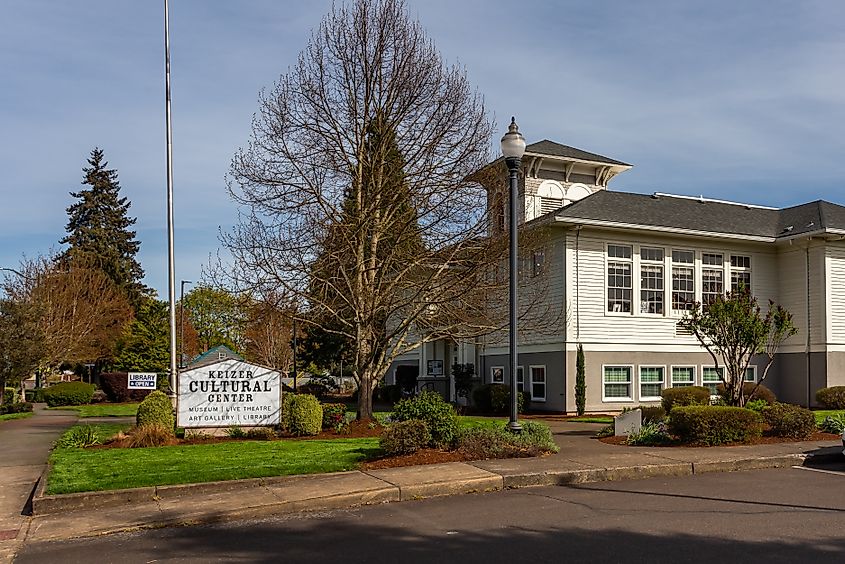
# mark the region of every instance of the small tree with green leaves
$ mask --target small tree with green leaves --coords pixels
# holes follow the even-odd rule
[[[577,415],[580,416],[585,413],[586,393],[585,362],[583,347],[580,343],[577,350],[576,369],[576,374],[575,395]]]
[[[742,287],[737,291],[729,293],[726,298],[718,297],[709,306],[697,302],[679,324],[694,334],[702,346],[710,353],[725,388],[725,399],[730,405],[742,407],[766,377],[779,347],[788,338],[798,333],[790,314],[786,309],[770,300],[767,313],[763,316],[757,300],[746,287]],[[743,389],[744,376],[751,360],[754,355],[766,355],[767,362],[755,386],[746,394]],[[719,371],[721,365],[725,370]]]

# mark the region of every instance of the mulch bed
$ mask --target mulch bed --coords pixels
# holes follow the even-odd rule
[[[451,462],[461,462],[473,459],[460,451],[446,451],[435,449],[421,449],[415,453],[383,458],[361,464],[361,469],[366,470],[433,464]]]
[[[816,432],[804,439],[797,439],[793,438],[772,436],[764,432],[763,436],[757,439],[742,443],[734,443],[718,446],[737,446],[784,443],[805,442],[830,441],[840,440],[841,435],[821,432]],[[630,446],[625,444],[626,436],[611,436],[609,437],[595,438],[601,442],[608,444],[620,446]],[[649,445],[649,447],[689,447],[694,446],[698,448],[709,448],[677,442],[673,442],[657,445]]]

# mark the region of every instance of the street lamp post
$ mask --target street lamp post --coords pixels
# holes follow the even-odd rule
[[[517,385],[516,377],[518,357],[517,342],[517,319],[518,237],[517,231],[518,205],[518,173],[526,145],[524,138],[520,132],[513,116],[508,131],[501,140],[501,147],[509,173],[509,202],[510,206],[509,229],[510,234],[509,265],[510,274],[509,287],[509,350],[510,388],[510,420],[508,424],[508,429],[513,432],[520,432],[522,428],[518,420]]]
[[[192,281],[188,280],[180,280],[180,308],[179,312],[180,334],[180,342],[179,346],[180,350],[179,361],[179,368],[184,368],[185,363],[184,362],[184,288],[186,284],[192,284]]]

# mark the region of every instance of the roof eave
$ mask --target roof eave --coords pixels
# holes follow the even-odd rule
[[[648,231],[681,235],[713,238],[730,239],[737,239],[754,242],[769,243],[775,242],[778,238],[734,233],[714,232],[670,227],[598,220],[580,218],[555,216],[555,222],[563,225],[570,224],[576,226],[582,226],[586,225],[605,228]]]

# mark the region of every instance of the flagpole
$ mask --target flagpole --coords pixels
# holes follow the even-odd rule
[[[177,361],[176,340],[175,276],[174,239],[173,192],[172,149],[171,106],[170,65],[169,20],[168,0],[164,0],[165,50],[166,98],[166,142],[167,164],[167,218],[168,240],[168,290],[170,334],[170,360],[169,387],[171,398],[175,400],[176,394]]]

